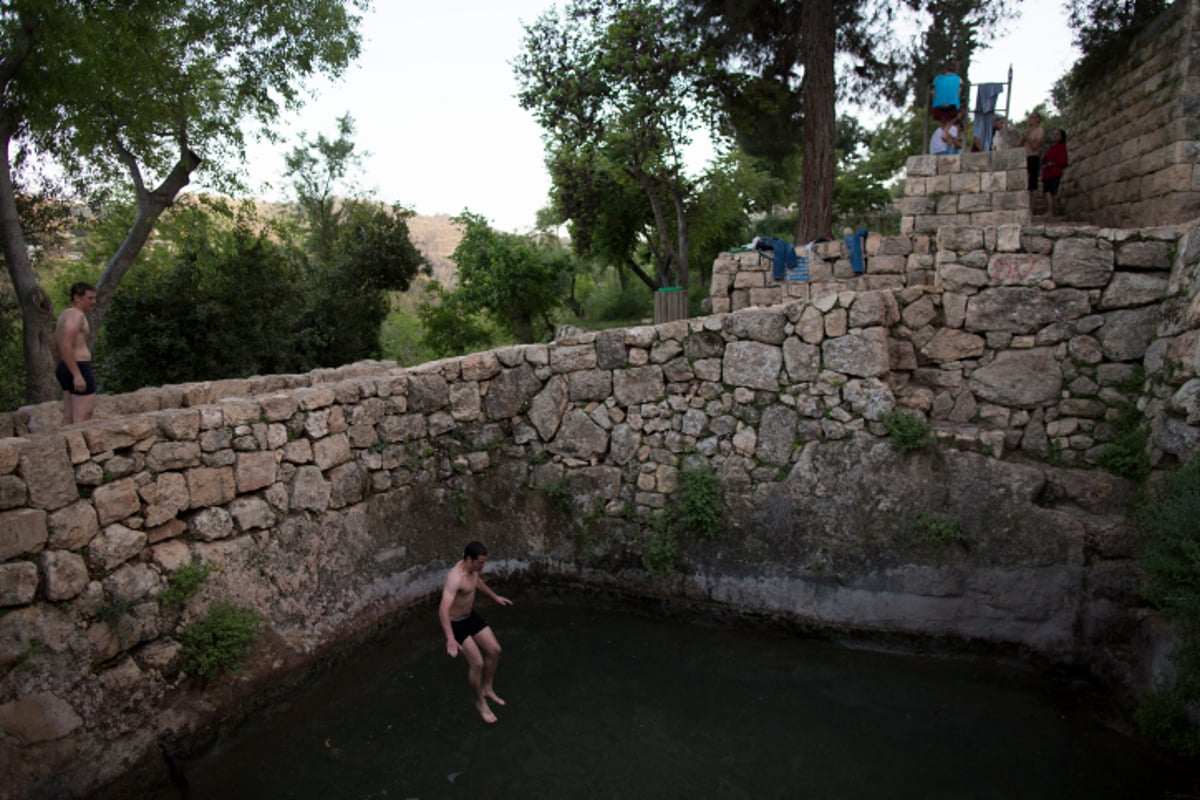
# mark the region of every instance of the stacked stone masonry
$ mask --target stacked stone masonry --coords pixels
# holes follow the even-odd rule
[[[1030,216],[1025,153],[1022,148],[1007,148],[988,152],[938,156],[928,155],[910,157],[907,162],[904,195],[899,202],[902,234],[935,234],[944,225],[989,226],[1028,223]]]
[[[622,554],[636,547],[638,524],[670,506],[683,470],[707,465],[717,473],[741,527],[720,547],[746,553],[688,591],[837,625],[894,625],[904,601],[945,609],[905,622],[923,633],[996,639],[1066,659],[1103,631],[1101,608],[1132,607],[1132,548],[1120,517],[1121,482],[1028,466],[1050,460],[1063,467],[1096,465],[1128,403],[1137,403],[1153,426],[1152,459],[1165,464],[1197,451],[1200,404],[1197,346],[1200,239],[1191,227],[1136,230],[1006,225],[942,226],[935,236],[871,237],[865,275],[852,274],[841,242],[818,245],[812,283],[775,285],[755,253],[725,254],[714,267],[713,307],[734,311],[668,324],[588,334],[555,343],[505,348],[405,369],[375,362],[306,374],[165,387],[107,399],[106,418],[54,431],[52,403],[9,416],[14,436],[0,442],[0,657],[0,770],[43,780],[54,771],[66,797],[119,770],[109,751],[149,752],[165,725],[180,726],[179,711],[159,705],[184,686],[176,632],[218,597],[230,596],[261,611],[281,648],[312,654],[357,619],[383,613],[434,591],[438,569],[462,544],[454,519],[478,505],[490,540],[531,559],[611,558],[615,575],[639,575]],[[944,489],[930,481],[884,500],[912,469],[888,443],[883,416],[898,407],[934,422],[943,482],[961,485],[958,503],[980,537],[968,571],[938,562],[912,565],[875,518],[850,521],[859,510],[901,519],[916,494]],[[171,573],[193,560],[220,567],[209,588],[181,611],[158,602]],[[530,494],[565,485],[597,533],[580,542]],[[776,592],[761,576],[780,566],[754,549],[769,529],[801,560]],[[871,463],[848,487],[879,480],[875,504],[858,502],[842,481]],[[1040,510],[1034,501],[1047,481],[1071,510]],[[976,493],[993,482],[1001,505],[990,507]],[[809,492],[803,514],[780,503]],[[1032,516],[996,525],[1007,510]],[[826,587],[829,572],[840,573],[844,588]]]
[[[1200,61],[1195,55],[1200,44],[1200,1],[1188,0],[1174,4],[1134,43],[1126,60],[1113,64],[1097,87],[1079,90],[1065,116],[1071,164],[1065,172],[1061,193],[1062,203],[1069,218],[1107,226],[1131,227],[1183,223],[1200,215]]]

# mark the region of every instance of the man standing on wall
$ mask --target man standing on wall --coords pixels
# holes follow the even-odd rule
[[[464,653],[468,666],[468,679],[476,699],[476,707],[485,723],[493,723],[498,720],[488,704],[488,699],[502,706],[506,704],[494,691],[493,682],[501,650],[499,643],[487,623],[473,608],[476,589],[480,590],[501,606],[513,605],[509,599],[498,595],[487,586],[480,573],[487,560],[487,548],[477,540],[465,546],[463,558],[452,567],[445,578],[438,614],[446,641],[447,654],[455,658],[460,650]]]
[[[97,300],[96,288],[86,282],[77,282],[71,286],[71,306],[63,311],[58,318],[51,342],[51,354],[56,363],[56,378],[63,389],[64,415],[64,424],[68,425],[89,420],[94,410],[97,387],[91,363],[91,356],[87,341],[90,329],[86,314],[95,307]]]
[[[1040,155],[1046,131],[1040,127],[1041,118],[1037,111],[1032,111],[1028,116],[1028,125],[1021,138],[1021,143],[1024,147],[1027,159],[1027,187],[1029,192],[1031,216],[1036,213],[1035,202],[1039,187],[1040,167]]]

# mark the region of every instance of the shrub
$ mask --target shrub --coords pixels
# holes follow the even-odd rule
[[[242,666],[251,646],[261,635],[262,616],[250,610],[237,608],[226,602],[213,605],[203,619],[185,628],[179,635],[185,672],[209,680],[223,673],[236,673]]]
[[[193,561],[182,566],[168,577],[168,586],[159,599],[163,605],[183,605],[190,599],[197,594],[204,580],[217,568],[213,565]]]
[[[679,525],[686,531],[693,533],[701,539],[708,540],[715,538],[719,532],[722,524],[722,501],[719,481],[712,469],[706,466],[685,469],[680,473],[681,494],[677,515]]]
[[[1133,404],[1125,404],[1115,424],[1115,434],[1112,440],[1101,454],[1099,460],[1100,464],[1116,475],[1130,478],[1141,481],[1150,473],[1150,465],[1147,447],[1149,436],[1149,428],[1143,416]]]
[[[1179,638],[1178,646],[1172,658],[1176,671],[1175,680],[1144,700],[1137,719],[1147,734],[1164,745],[1179,749],[1181,740],[1173,731],[1177,726],[1165,709],[1173,704],[1178,707],[1175,716],[1200,701],[1200,456],[1196,456],[1166,477],[1156,490],[1145,494],[1134,512],[1141,532],[1140,562],[1147,578],[1146,597],[1160,609],[1173,625]]]
[[[959,526],[958,520],[951,516],[929,512],[924,512],[913,522],[912,529],[915,540],[921,544],[940,548],[955,546],[969,547],[970,540]]]
[[[884,414],[881,420],[891,437],[902,452],[907,452],[923,449],[934,442],[930,426],[920,414],[893,409]]]
[[[642,555],[642,563],[645,569],[652,573],[671,574],[675,573],[675,561],[678,551],[678,540],[670,524],[665,515],[660,515],[654,519],[650,527],[649,537],[646,542]]]

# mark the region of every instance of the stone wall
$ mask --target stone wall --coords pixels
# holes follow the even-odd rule
[[[1025,154],[1023,148],[1007,148],[988,152],[938,156],[928,155],[910,157],[907,162],[904,195],[900,202],[901,234],[935,234],[944,225],[993,226],[1003,224],[1021,224],[1030,222],[1029,200]]]
[[[1071,165],[1065,172],[1061,196],[1069,217],[1107,226],[1130,227],[1180,223],[1200,216],[1200,115],[1200,59],[1195,58],[1200,30],[1200,1],[1182,0],[1172,5],[1135,43],[1125,61],[1114,63],[1100,86],[1076,96],[1066,116]]]
[[[109,401],[142,412],[55,431],[41,411],[18,413],[15,427],[44,430],[0,441],[0,732],[0,768],[14,797],[71,797],[87,792],[141,758],[157,758],[155,739],[167,730],[183,736],[236,707],[243,695],[436,591],[440,574],[472,537],[489,543],[498,580],[537,574],[734,607],[821,627],[943,637],[1030,649],[1055,662],[1084,665],[1132,684],[1144,683],[1133,534],[1123,512],[1130,484],[1092,468],[1126,403],[1138,402],[1155,423],[1154,460],[1164,465],[1195,450],[1197,427],[1196,269],[1200,248],[1190,228],[1131,231],[1002,225],[993,227],[944,226],[933,239],[873,240],[867,274],[838,285],[838,244],[826,245],[830,279],[803,286],[808,295],[778,305],[482,353],[406,369],[369,363],[336,370],[149,390]],[[245,676],[208,687],[182,673],[177,633],[220,599],[258,610],[268,629]],[[711,468],[725,491],[726,528],[712,541],[682,532],[673,575],[650,573],[642,563],[652,519],[677,503],[682,472]],[[938,444],[915,455],[898,451],[880,419],[897,406],[932,419]],[[182,609],[159,602],[170,574],[193,560],[219,568]],[[953,519],[971,546],[940,546],[915,534],[925,513]],[[741,275],[714,270],[729,279],[726,302],[738,296]],[[725,258],[756,273],[755,254]]]

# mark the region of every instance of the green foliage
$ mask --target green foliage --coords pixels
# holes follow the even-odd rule
[[[122,598],[109,595],[98,607],[95,614],[96,618],[112,627],[116,626],[121,618],[128,614],[132,608],[132,603]]]
[[[676,513],[679,526],[685,531],[691,532],[703,540],[710,540],[715,538],[721,529],[723,521],[721,487],[715,472],[706,464],[701,467],[683,469],[680,474],[681,495]]]
[[[930,512],[922,512],[912,524],[912,532],[915,542],[921,545],[937,548],[959,547],[970,548],[970,539],[960,528],[958,520],[951,516]]]
[[[236,673],[242,666],[251,646],[261,635],[262,617],[251,610],[237,608],[227,602],[221,602],[213,605],[204,618],[182,630],[178,637],[182,647],[183,667],[186,673],[209,680],[223,673]]]
[[[169,575],[167,588],[160,597],[160,602],[165,606],[177,605],[181,606],[198,593],[203,583],[210,574],[216,570],[215,565],[191,561]]]
[[[684,153],[698,127],[714,116],[716,96],[707,75],[710,60],[695,31],[671,5],[639,0],[604,4],[573,0],[562,11],[551,9],[526,28],[522,51],[514,61],[521,106],[531,111],[546,134],[548,157],[559,219],[573,221],[572,236],[580,242],[578,252],[596,255],[607,250],[610,263],[628,265],[643,231],[655,256],[659,285],[690,286],[687,207],[693,202],[693,184],[687,173]]]
[[[923,449],[935,441],[928,423],[921,414],[898,409],[892,409],[884,414],[881,420],[893,440],[902,452],[908,452]]]
[[[370,0],[297,0],[285,4],[243,0],[214,3],[197,0],[147,0],[138,3],[33,1],[4,4],[0,13],[0,116],[8,122],[0,131],[0,146],[13,157],[0,165],[0,199],[9,207],[16,202],[21,177],[13,173],[38,162],[70,177],[76,195],[100,207],[117,196],[136,203],[136,219],[106,262],[93,322],[100,323],[159,219],[199,167],[208,186],[231,191],[239,186],[238,167],[252,123],[271,124],[283,110],[300,106],[305,96],[303,83],[318,73],[339,76],[360,50],[357,10],[364,10]],[[39,278],[27,253],[35,223],[27,214],[3,227],[4,251],[14,258],[7,265],[27,322],[23,333],[31,356],[26,366],[27,392],[39,401],[56,393],[48,357],[31,357],[52,320],[36,289]]]
[[[659,574],[674,574],[678,548],[678,539],[670,520],[664,515],[658,515],[651,522],[646,540],[642,549],[642,565],[648,572]]]
[[[269,237],[255,230],[250,210],[188,204],[173,214],[163,233],[170,244],[162,249],[167,257],[132,274],[112,305],[97,343],[97,371],[107,391],[131,391],[144,386],[293,371],[304,365],[291,334],[304,302],[298,290],[299,268]]]
[[[558,245],[537,240],[532,237],[494,231],[483,217],[465,211],[453,221],[464,226],[463,236],[451,257],[458,266],[458,286],[453,292],[443,292],[437,316],[422,308],[422,320],[432,335],[435,330],[444,335],[447,327],[445,317],[454,314],[453,322],[470,330],[472,314],[487,314],[520,343],[529,343],[550,336],[555,328],[550,315],[561,303],[578,264],[570,252]]]
[[[1133,403],[1124,405],[1114,426],[1114,436],[1100,455],[1099,463],[1114,474],[1142,481],[1149,473],[1151,468],[1147,446],[1150,434],[1149,426],[1141,413]]]
[[[1135,515],[1142,535],[1139,560],[1147,578],[1146,597],[1159,608],[1172,624],[1178,637],[1178,645],[1172,657],[1176,672],[1175,679],[1144,699],[1137,716],[1147,734],[1172,747],[1195,753],[1197,745],[1195,726],[1190,720],[1185,725],[1186,709],[1200,703],[1200,456],[1196,456],[1167,475],[1157,488],[1146,493],[1137,505]]]
[[[545,493],[562,516],[568,519],[573,519],[578,509],[574,496],[569,483],[564,477],[544,486]]]
[[[1143,0],[1116,2],[1109,0],[1067,0],[1069,25],[1075,32],[1075,43],[1083,54],[1068,74],[1066,82],[1072,91],[1101,86],[1111,77],[1114,63],[1118,63],[1128,54],[1131,43],[1144,30],[1169,6],[1168,0]]]
[[[622,286],[618,280],[610,279],[588,294],[584,301],[585,317],[589,320],[604,322],[641,320],[653,315],[653,294],[641,283]]]
[[[3,281],[0,285],[0,411],[14,410],[24,402],[25,392],[25,382],[23,368],[24,357],[21,334],[22,324],[19,305],[8,283]]]
[[[1141,697],[1135,710],[1135,721],[1139,729],[1148,740],[1156,745],[1190,757],[1200,756],[1200,736],[1197,732],[1195,723],[1188,713],[1186,701],[1175,688],[1155,689]]]
[[[418,305],[417,314],[423,328],[422,346],[439,357],[461,355],[486,349],[496,344],[498,336],[489,320],[467,306],[464,298],[456,292],[445,290],[434,280],[425,289],[426,299]]]
[[[393,296],[392,306],[380,329],[380,349],[382,358],[393,360],[403,366],[412,366],[436,359],[440,355],[424,342],[425,331],[416,312],[398,304]]]

